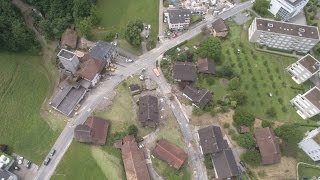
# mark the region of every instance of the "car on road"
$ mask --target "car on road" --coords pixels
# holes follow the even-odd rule
[[[15,170],[19,171],[20,169],[20,167],[16,166],[14,166],[14,170]]]
[[[127,58],[126,61],[128,63],[130,63],[135,62],[131,59]]]
[[[18,158],[18,163],[20,166],[23,162],[24,158],[21,156],[19,157]]]
[[[246,168],[246,164],[241,160],[240,162],[239,160],[240,165],[244,168]]]
[[[29,169],[31,166],[32,162],[28,160],[26,162],[26,167]]]
[[[53,149],[50,151],[50,156],[54,156],[54,155],[56,151],[57,150]]]
[[[45,164],[47,166],[51,160],[51,158],[47,157],[44,162],[44,166]]]

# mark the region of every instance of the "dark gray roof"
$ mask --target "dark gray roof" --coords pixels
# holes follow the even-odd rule
[[[216,170],[218,177],[218,179],[225,179],[233,177],[240,175],[240,174],[235,158],[231,149],[230,148],[228,149],[224,149],[224,150],[217,153],[212,154],[211,156],[215,170]]]
[[[223,139],[223,135],[221,130],[220,127],[216,126],[209,126],[198,130],[198,134],[199,134],[201,148],[204,155],[209,154],[215,153],[221,151],[221,150],[229,148],[227,141]]]
[[[212,97],[212,95],[210,91],[208,90],[199,90],[188,85],[184,88],[183,93],[184,94],[190,98],[194,104],[201,108],[205,106],[211,101]]]
[[[62,48],[58,54],[58,56],[65,57],[63,58],[70,59],[74,56],[76,55],[70,51],[63,49]]]
[[[215,29],[216,32],[221,32],[228,31],[229,29],[229,28],[222,18],[219,18],[212,23],[212,28]]]
[[[111,56],[114,51],[116,50],[116,46],[108,42],[100,41],[98,41],[91,49],[90,47],[89,54],[90,56],[95,59],[103,61],[107,61]]]
[[[188,81],[195,81],[197,76],[196,75],[196,65],[194,63],[188,62],[177,62],[174,64],[173,71],[173,75],[175,80]]]
[[[77,125],[74,130],[74,136],[76,140],[76,141],[84,143],[91,143],[92,141],[92,132],[89,126],[81,124],[82,125]]]
[[[257,30],[265,31],[268,32],[272,32],[276,33],[289,35],[293,36],[302,37],[313,39],[319,39],[319,32],[317,27],[312,26],[308,26],[290,23],[277,21],[259,18],[256,18],[256,24]]]
[[[139,91],[140,90],[140,86],[137,84],[131,84],[129,87],[131,91]]]
[[[159,121],[159,116],[158,101],[157,97],[149,95],[145,95],[147,96],[140,97],[139,100],[139,113],[138,111],[139,118],[140,123],[141,121],[142,126],[155,127],[158,125]]]
[[[307,99],[315,106],[319,109],[320,109],[320,88],[319,90],[317,86],[316,86],[304,94],[304,97]]]
[[[301,58],[298,62],[299,63],[306,68],[309,72],[313,74],[314,73],[318,71],[319,69],[320,64],[318,60],[309,54],[307,54],[307,55]]]
[[[171,9],[167,10],[167,11],[169,15],[169,19],[171,24],[185,23],[189,23],[191,18],[191,10],[189,9]]]
[[[18,177],[14,174],[7,170],[0,169],[0,180],[3,180],[1,179],[6,180],[18,180]]]
[[[290,4],[294,6],[295,6],[301,2],[305,0],[284,0],[286,1]]]

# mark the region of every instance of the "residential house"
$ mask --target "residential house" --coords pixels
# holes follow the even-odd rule
[[[259,149],[261,156],[263,166],[264,165],[274,164],[279,163],[281,159],[281,155],[279,145],[277,141],[277,139],[272,128],[266,127],[268,128],[260,128],[255,130],[254,135],[254,136],[256,140],[257,146]]]
[[[89,49],[89,54],[91,58],[101,61],[104,63],[104,66],[109,66],[112,61],[116,58],[118,54],[115,45],[108,42],[100,41],[98,41],[93,47]]]
[[[136,84],[132,84],[129,86],[130,92],[131,90],[131,95],[135,95],[140,93],[141,91],[141,89],[140,85]]]
[[[208,58],[199,58],[197,62],[197,66],[198,70],[199,73],[210,74],[215,74],[215,66],[213,60],[209,60]]]
[[[19,179],[18,176],[11,172],[11,168],[15,163],[15,161],[6,155],[2,154],[0,157],[0,180],[17,180]]]
[[[77,75],[86,81],[88,81],[92,87],[96,86],[101,77],[101,72],[105,67],[103,62],[95,59],[89,58],[91,59],[89,59],[81,64],[79,69],[76,73],[76,75]]]
[[[183,96],[184,96],[191,101],[192,101],[192,105],[198,108],[202,108],[206,106],[212,99],[212,93],[208,90],[199,90],[191,86],[187,85],[183,90]]]
[[[295,51],[299,52],[306,53],[312,49],[319,41],[319,34],[318,27],[313,26],[309,26],[284,22],[276,21],[267,19],[259,18],[255,18],[250,26],[248,31],[249,33],[249,41],[256,43],[260,45],[269,47],[270,48],[278,49],[288,51]]]
[[[76,126],[74,130],[74,134],[76,141],[84,143],[91,143],[95,145],[104,145],[106,142],[106,140],[108,132],[109,125],[109,121],[102,118],[92,116],[88,118],[84,124],[78,125]]]
[[[77,32],[73,29],[70,28],[66,29],[64,33],[62,35],[60,42],[60,46],[63,48],[67,48],[76,49],[77,45],[77,37],[78,39]]]
[[[191,21],[191,10],[189,9],[168,9],[166,14],[164,15],[167,17],[168,21],[169,29],[172,30],[181,30],[186,29],[188,28]]]
[[[307,135],[302,141],[298,143],[299,148],[300,148],[314,161],[319,161],[320,159],[320,128],[317,128],[307,133]]]
[[[309,54],[307,54],[296,62],[292,64],[287,67],[287,71],[292,75],[292,79],[298,84],[300,84],[308,80],[313,76],[319,72],[320,68],[320,62],[315,58]]]
[[[269,11],[276,17],[278,17],[285,21],[290,19],[294,17],[298,14],[303,11],[303,9],[308,2],[308,0],[271,0],[269,8]]]
[[[193,82],[195,81],[197,77],[196,72],[197,71],[196,66],[194,63],[188,62],[177,62],[174,64],[173,71],[173,78],[175,81],[182,82]]]
[[[148,127],[155,128],[159,123],[159,114],[158,101],[157,97],[151,95],[147,95],[139,98],[139,103],[138,118],[143,127]]]
[[[303,95],[299,94],[290,101],[292,105],[296,108],[297,111],[296,111],[303,119],[307,119],[312,117],[320,113],[320,90],[317,86],[314,87],[305,93]]]
[[[61,49],[57,56],[65,69],[73,74],[76,72],[79,66],[79,60],[77,56],[72,52],[68,50],[64,49]]]
[[[215,178],[218,179],[229,179],[234,178],[240,175],[241,174],[239,170],[233,153],[226,140],[223,139],[223,135],[220,127],[216,126],[209,126],[198,130],[198,134],[200,141],[200,148],[203,155],[209,155],[211,158],[214,168]]]
[[[212,36],[217,37],[226,37],[229,31],[229,27],[228,26],[224,21],[222,18],[219,18],[212,23],[212,27],[210,28],[211,34]]]
[[[122,153],[122,157],[126,174],[126,179],[129,180],[149,180],[151,179],[148,171],[146,159],[145,160],[143,149],[139,149],[134,137],[132,136],[125,136],[122,141],[122,145],[121,149]]]
[[[187,157],[187,154],[180,148],[164,139],[161,139],[157,144],[154,150],[153,149],[153,154],[158,157],[162,160],[166,161],[169,165],[173,167],[178,171],[185,161]]]

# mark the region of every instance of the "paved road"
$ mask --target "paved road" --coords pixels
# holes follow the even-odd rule
[[[55,156],[47,166],[41,166],[39,170],[38,174],[35,179],[38,180],[49,180],[52,175],[53,175],[55,170],[63,156],[66,152],[72,141],[74,128],[76,125],[84,123],[86,119],[96,107],[104,98],[108,96],[119,83],[124,80],[129,76],[133,74],[138,73],[144,67],[148,67],[155,66],[155,62],[157,57],[158,57],[166,51],[171,48],[186,40],[190,39],[195,36],[199,34],[203,25],[212,23],[215,19],[211,18],[204,22],[200,22],[199,24],[175,39],[163,41],[160,46],[140,56],[138,60],[131,64],[126,67],[118,66],[117,74],[110,79],[106,81],[102,84],[96,89],[94,94],[90,95],[84,103],[78,115],[70,120],[58,138],[53,147],[57,151]],[[237,5],[231,9],[220,14],[219,17],[226,19],[248,8],[252,5],[250,1]],[[196,150],[192,150],[192,147],[188,152],[189,157],[193,163],[191,168],[196,169],[200,168],[199,164],[200,160],[196,154]],[[182,129],[182,133],[184,134],[185,142],[187,143],[192,141],[190,132],[186,129],[187,127]],[[181,116],[182,121],[178,121],[179,123],[186,120],[183,114],[174,111],[176,116]],[[197,175],[197,171],[194,174],[195,179],[201,179],[201,175]],[[166,86],[165,82],[162,88],[164,94],[166,90],[170,87],[163,87]],[[172,103],[176,108],[177,102],[173,101]],[[193,144],[185,144],[189,147]]]

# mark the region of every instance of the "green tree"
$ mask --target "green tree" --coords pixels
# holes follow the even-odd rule
[[[143,24],[141,20],[136,20],[134,21],[130,21],[127,25],[125,33],[125,37],[126,39],[131,45],[136,46],[136,47],[141,45],[142,38],[140,34],[143,30]]]
[[[220,77],[231,78],[235,76],[235,73],[230,64],[224,64],[219,70],[218,68],[217,75]]]
[[[233,121],[236,127],[238,127],[238,128],[242,125],[249,126],[247,127],[252,127],[255,121],[255,117],[250,113],[243,109],[236,109],[236,110],[233,116]]]
[[[131,125],[127,128],[129,129],[127,130],[129,135],[132,135],[137,136],[138,132],[138,128],[134,125]]]
[[[235,90],[239,89],[240,85],[240,79],[237,77],[235,77],[231,79],[228,84],[228,89],[231,90]]]
[[[265,120],[263,120],[261,124],[262,128],[264,128],[268,127],[272,128],[274,124],[274,122]]]
[[[91,33],[91,28],[92,24],[90,18],[85,18],[81,20],[80,20],[77,26],[78,29],[81,35],[87,38],[90,37]]]
[[[275,108],[273,107],[269,108],[266,110],[266,115],[271,118],[273,118],[277,116],[277,113]]]
[[[268,11],[270,4],[270,2],[266,0],[256,0],[253,6],[253,9],[262,16],[266,16],[269,12]]]
[[[237,105],[243,105],[247,103],[247,98],[248,98],[245,92],[243,91],[233,91],[231,94],[231,100],[236,101],[237,103]]]
[[[256,167],[260,165],[261,161],[261,157],[258,151],[254,150],[250,150],[246,152],[240,156],[241,161],[242,160],[252,167]]]
[[[221,44],[219,39],[214,37],[210,37],[203,41],[197,51],[198,56],[202,57],[203,58],[209,58],[214,60],[215,62],[220,63],[222,53],[221,50]]]
[[[113,32],[107,32],[106,37],[105,35],[105,39],[108,43],[109,42],[113,41],[115,37],[115,33]]]
[[[253,135],[249,133],[241,135],[240,135],[237,140],[238,145],[242,147],[247,149],[251,149],[255,148],[256,143],[255,142]]]

